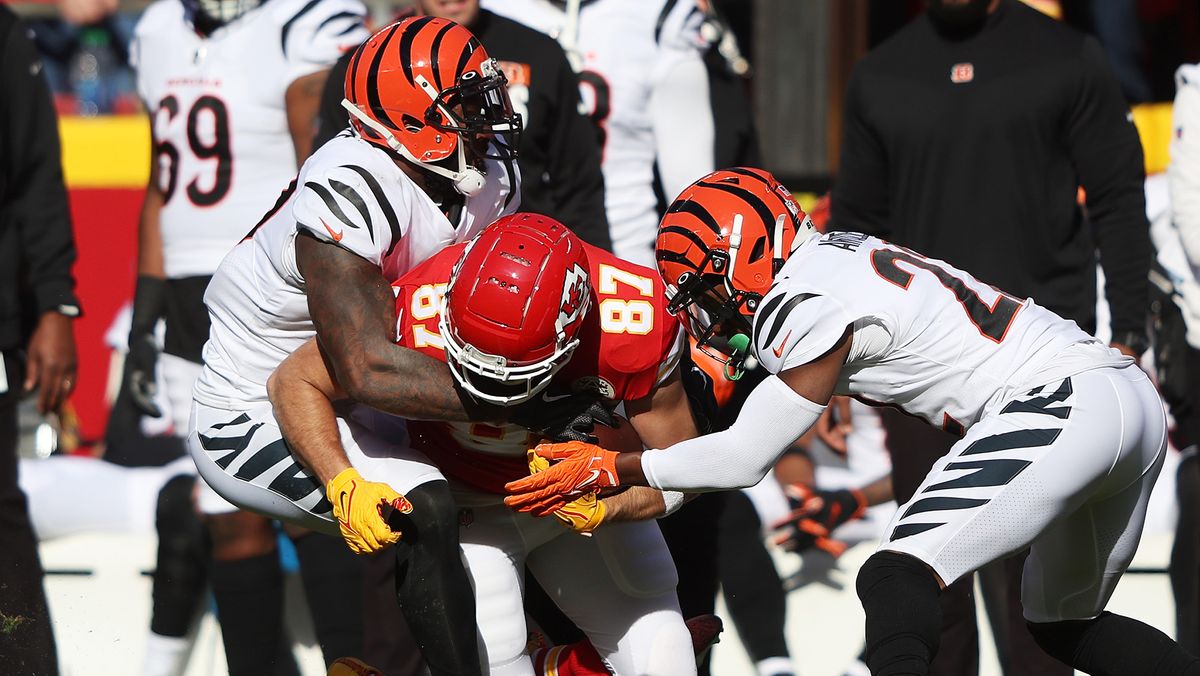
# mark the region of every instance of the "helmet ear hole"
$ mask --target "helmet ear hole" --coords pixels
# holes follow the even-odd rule
[[[749,263],[754,263],[763,258],[766,248],[766,235],[759,237],[754,244],[749,255]]]
[[[410,133],[418,133],[425,127],[424,123],[415,117],[407,114],[404,114],[401,119],[403,127]]]

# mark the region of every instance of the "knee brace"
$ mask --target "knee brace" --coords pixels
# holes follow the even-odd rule
[[[938,651],[941,629],[941,614],[938,585],[934,575],[923,563],[911,556],[882,550],[872,555],[861,568],[857,580],[857,592],[866,613],[866,662],[875,676],[898,674],[928,674],[930,663]]]
[[[156,510],[156,527],[158,538],[157,562],[153,578],[151,631],[162,636],[181,637],[185,635],[204,595],[207,580],[208,544],[207,534],[195,511],[192,500],[192,491],[196,480],[194,476],[180,475],[169,480],[159,492]]]
[[[403,534],[396,546],[396,594],[407,622],[433,676],[481,673],[476,635],[474,594],[459,551],[458,510],[445,480],[423,483],[405,494],[413,508],[409,514],[392,514],[391,524]]]
[[[399,585],[414,556],[418,557],[425,553],[458,557],[458,510],[445,481],[434,481],[423,484],[409,491],[405,496],[412,505],[412,511],[407,514],[396,512],[390,518],[391,526],[402,533],[397,549],[397,584]]]
[[[1200,673],[1200,660],[1188,653],[1162,632],[1139,621],[1104,611],[1096,618],[1089,620],[1072,620],[1047,623],[1026,623],[1036,642],[1046,653],[1072,667],[1096,676],[1195,676]]]

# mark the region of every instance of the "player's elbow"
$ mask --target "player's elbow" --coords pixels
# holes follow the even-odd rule
[[[285,393],[294,388],[295,384],[289,372],[288,363],[285,361],[270,375],[267,381],[267,390],[268,398],[274,408],[281,408],[285,403]]]
[[[268,398],[273,406],[278,406],[281,392],[281,385],[278,370],[270,375],[267,381],[267,390]]]
[[[332,360],[336,377],[347,397],[356,401],[370,405],[378,398],[383,382],[387,379],[378,377],[389,371],[391,361],[386,350],[364,345],[361,354],[351,360],[347,354]],[[394,349],[390,344],[386,349]]]
[[[370,403],[375,393],[374,379],[363,369],[338,369],[338,378],[348,398],[359,402]]]

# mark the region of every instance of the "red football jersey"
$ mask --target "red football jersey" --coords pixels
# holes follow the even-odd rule
[[[594,304],[579,332],[580,342],[568,364],[556,374],[552,386],[558,391],[591,392],[614,403],[647,397],[674,368],[679,358],[681,330],[676,318],[667,312],[663,283],[655,271],[620,259],[603,250],[585,244]],[[520,426],[414,421],[407,422],[414,446],[437,464],[444,474],[474,489],[504,495],[503,484],[528,474],[525,453],[536,441],[528,431]],[[453,267],[465,245],[454,245],[443,250],[393,283],[397,306],[397,343],[444,361],[444,348],[438,326],[442,301]]]

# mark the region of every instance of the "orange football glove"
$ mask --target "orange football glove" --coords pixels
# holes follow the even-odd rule
[[[615,464],[618,453],[606,450],[596,445],[577,441],[563,443],[543,443],[534,448],[533,453],[552,462],[549,468],[536,474],[508,483],[505,487],[511,495],[504,500],[506,504],[517,511],[530,512],[537,516],[546,516],[586,493],[595,493],[602,489],[620,485],[617,474]]]
[[[845,522],[862,517],[867,507],[865,496],[858,490],[819,491],[799,483],[783,487],[793,512],[772,525],[775,535],[774,542],[786,550],[799,553],[813,547],[823,550],[836,557],[845,551],[846,545],[829,537],[830,533]]]
[[[596,493],[590,491],[572,501],[565,504],[553,513],[565,526],[582,535],[590,537],[592,533],[605,519],[607,508]],[[531,475],[547,470],[550,466],[550,461],[537,454],[535,449],[529,449],[528,454],[528,464]]]

